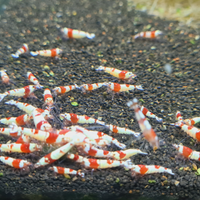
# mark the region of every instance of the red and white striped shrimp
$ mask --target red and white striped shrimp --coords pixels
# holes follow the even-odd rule
[[[52,57],[59,58],[60,54],[62,54],[62,49],[56,48],[49,50],[42,50],[34,52],[32,51],[29,53],[33,56],[37,56],[38,55],[48,57]]]
[[[25,144],[15,143],[12,143],[8,144],[0,144],[0,152],[12,152],[25,153],[29,153],[37,151],[40,151],[42,148],[42,146],[34,143],[28,143],[30,144],[24,143]]]
[[[73,113],[63,113],[65,114],[60,114],[60,118],[61,120],[65,119],[72,123],[73,124],[79,124],[77,123],[84,124],[93,124],[97,123],[95,124],[105,125],[105,122],[99,120],[94,118],[88,117],[90,116],[82,115],[77,115]]]
[[[82,144],[80,144],[80,146],[84,153],[91,156],[95,157],[106,158],[110,158],[118,160],[124,160],[129,158],[134,155],[139,154],[141,154],[146,155],[147,153],[140,151],[142,150],[136,149],[130,149],[118,151],[113,151],[113,152],[105,150],[99,149],[95,147],[90,144],[86,143]]]
[[[14,58],[18,58],[19,56],[20,55],[25,53],[28,52],[29,49],[27,44],[23,44],[23,45],[20,49],[19,48],[15,54],[11,54],[12,57]]]
[[[83,92],[85,93],[86,91],[90,91],[98,89],[105,85],[105,83],[95,83],[93,84],[84,84],[79,87],[82,91]]]
[[[149,31],[141,32],[135,35],[134,38],[134,39],[141,38],[145,38],[154,39],[158,37],[159,35],[163,34],[163,32],[159,30],[154,30],[156,31]]]
[[[89,39],[93,39],[95,36],[95,34],[93,33],[90,34],[90,33],[82,31],[69,28],[65,28],[67,27],[63,28],[60,30],[63,38],[66,39],[74,39],[72,38],[77,39],[79,39],[87,37]]]
[[[192,159],[195,160],[200,161],[200,152],[196,151],[193,150],[185,146],[181,145],[173,144],[173,147],[177,149],[180,154],[184,156],[184,157],[188,159]]]
[[[132,171],[132,175],[138,174],[142,175],[156,173],[167,173],[173,175],[174,175],[174,174],[171,169],[156,165],[128,165],[124,167],[127,168],[131,170]]]
[[[98,142],[97,143],[97,144],[101,142],[106,141],[103,144],[103,145],[114,144],[120,148],[122,149],[126,148],[126,145],[122,143],[121,143],[116,139],[102,132],[96,131],[91,131],[79,126],[72,126],[74,127],[69,127],[74,131],[79,131],[81,132],[92,141]]]
[[[36,168],[47,165],[48,164],[50,164],[54,162],[60,158],[65,154],[74,146],[75,142],[73,141],[71,142],[70,142],[48,154],[40,159],[34,166]]]
[[[35,139],[48,144],[63,144],[70,141],[66,138],[65,134],[69,131],[67,130],[63,130],[61,135],[60,132],[60,131],[54,133],[52,132],[42,131],[42,130],[26,128],[22,127],[18,127],[18,130],[20,133]]]
[[[8,165],[15,168],[20,169],[28,167],[30,165],[31,165],[33,164],[25,160],[19,159],[15,159],[10,157],[0,156],[0,161],[7,165]]]
[[[186,119],[185,118],[184,123],[188,125],[193,125],[200,122],[200,117],[193,117],[195,118]]]
[[[127,105],[132,109],[134,109],[136,118],[139,124],[141,130],[145,138],[150,144],[153,148],[158,148],[159,146],[159,142],[158,138],[156,134],[152,128],[149,122],[147,121],[138,104],[138,101],[135,97],[133,100],[128,102]]]
[[[162,122],[163,120],[163,119],[158,117],[147,109],[146,107],[142,106],[141,105],[141,110],[144,115],[148,117],[156,119],[158,122]]]
[[[63,175],[67,174],[74,175],[78,175],[82,177],[84,177],[85,176],[83,172],[80,171],[82,170],[78,170],[78,171],[68,168],[65,168],[57,166],[52,166],[54,167],[50,167],[49,170],[51,170],[59,174],[63,174]]]
[[[111,82],[103,84],[108,87],[110,91],[116,92],[114,93],[128,91],[137,89],[139,90],[143,90],[142,86],[140,85],[133,85],[125,84],[121,84]]]
[[[0,94],[0,101],[2,101],[5,96],[14,96],[27,98],[27,97],[32,95],[33,96],[34,96],[33,92],[38,88],[34,85],[27,85],[29,86],[25,86],[25,87],[12,90],[10,90],[4,93]]]
[[[10,79],[6,72],[6,70],[1,70],[0,73],[2,81],[2,83],[7,84],[11,83],[10,82]]]
[[[76,84],[75,85],[63,86],[57,87],[53,89],[54,93],[58,95],[64,94],[68,92],[77,88],[79,88]]]
[[[135,132],[132,130],[126,128],[120,127],[113,125],[109,124],[111,125],[105,125],[106,127],[110,129],[113,133],[118,134],[122,134],[135,135],[133,136],[138,137],[142,134],[138,132]]]
[[[27,77],[30,82],[37,86],[37,88],[43,88],[42,84],[41,86],[38,80],[31,72],[27,72]]]
[[[177,111],[176,114],[176,120],[179,121],[183,121],[182,115],[181,115],[180,111]]]
[[[19,128],[18,127],[18,126],[13,125],[15,126],[11,125],[13,126],[9,128],[0,128],[0,132],[1,134],[13,137],[17,137],[21,136],[21,132]]]
[[[130,160],[125,161],[113,160],[97,159],[85,158],[81,156],[73,154],[67,154],[67,158],[74,160],[79,163],[83,164],[85,166],[83,167],[94,169],[103,169],[116,167],[123,166],[127,165],[127,161],[130,165]]]
[[[22,144],[26,143],[30,143],[30,137],[23,134],[17,139],[18,140],[14,143],[18,143]]]
[[[122,80],[126,80],[130,81],[136,77],[136,75],[131,72],[124,70],[119,70],[115,68],[113,68],[100,66],[95,70],[98,71],[104,71],[114,76],[115,77],[116,77]]]
[[[33,111],[36,110],[42,114],[42,115],[45,119],[52,118],[52,116],[50,114],[49,110],[45,109],[45,110],[35,107],[27,103],[23,103],[18,101],[11,100],[6,102],[5,103],[5,104],[12,105],[14,105],[25,112],[32,118]]]
[[[27,114],[23,114],[25,115],[21,115],[17,117],[11,117],[0,119],[0,123],[4,124],[9,125],[13,123],[14,123],[19,126],[22,126],[28,124],[32,118],[32,117]]]
[[[46,105],[51,107],[53,104],[53,99],[50,89],[46,88],[44,91],[43,98],[44,96],[44,100]]]
[[[180,121],[178,122],[174,123],[176,124],[172,124],[170,125],[174,125],[179,127],[190,136],[197,140],[198,141],[200,141],[200,129],[197,128],[193,126],[189,126],[185,124],[183,123],[185,122]]]
[[[50,131],[52,130],[52,126],[47,122],[41,113],[36,110],[34,110],[32,114],[34,123],[36,128],[36,129],[46,131]]]

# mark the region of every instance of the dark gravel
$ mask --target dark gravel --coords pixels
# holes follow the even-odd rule
[[[199,30],[194,30],[185,26],[179,26],[179,22],[162,20],[158,17],[150,16],[143,12],[138,12],[125,1],[110,1],[76,0],[72,1],[66,0],[43,1],[35,0],[30,1],[26,0],[18,1],[12,0],[0,20],[0,66],[5,69],[10,77],[16,85],[0,86],[1,93],[11,89],[22,87],[28,84],[25,77],[27,71],[32,71],[38,78],[41,84],[51,89],[57,86],[74,84],[93,83],[107,81],[118,81],[104,72],[97,73],[94,69],[100,65],[110,66],[119,69],[134,71],[138,76],[135,84],[142,84],[145,92],[137,91],[116,95],[113,101],[110,93],[106,93],[106,88],[102,88],[91,93],[83,94],[79,91],[72,91],[65,95],[55,98],[61,112],[70,112],[78,114],[84,114],[95,117],[101,117],[104,122],[139,131],[139,127],[134,118],[134,114],[126,105],[127,101],[135,97],[141,101],[143,105],[168,123],[174,122],[176,110],[180,110],[184,118],[199,116],[200,105],[199,101],[200,93],[199,53],[200,41],[198,40]],[[131,177],[131,173],[121,168],[93,171],[87,170],[85,180],[79,177],[68,179],[60,175],[56,176],[45,167],[31,172],[27,175],[23,175],[18,171],[0,163],[0,173],[4,173],[0,178],[0,190],[8,195],[18,194],[21,198],[38,196],[52,198],[73,194],[71,197],[84,199],[104,197],[104,199],[127,194],[132,198],[135,194],[149,197],[162,196],[169,196],[182,199],[197,198],[200,194],[200,178],[192,169],[193,162],[200,168],[200,163],[175,158],[176,153],[171,144],[180,142],[186,138],[186,134],[176,128],[157,123],[154,119],[149,120],[164,145],[154,152],[151,147],[146,147],[143,140],[136,140],[131,136],[116,136],[117,139],[126,144],[128,148],[139,148],[143,145],[142,150],[148,152],[148,156],[135,156],[131,158],[135,164],[154,164],[171,168],[175,175],[161,174],[148,175],[141,177]],[[23,56],[16,60],[10,57],[23,43],[28,43],[31,50],[49,49],[58,47],[64,50],[62,59],[56,60],[51,58]],[[96,38],[92,40],[86,39],[62,41],[58,36],[57,25],[83,30],[96,34]],[[150,28],[164,31],[164,35],[158,40],[133,40],[132,35]],[[24,113],[16,108],[3,104],[11,97],[7,97],[1,102],[0,117],[17,116]],[[20,100],[41,108],[43,105],[42,90],[35,92],[39,99],[22,99]],[[34,155],[28,155],[10,154],[11,157],[26,159],[34,163],[46,153],[42,152]],[[62,159],[55,164],[75,169],[84,168],[79,165],[66,159]],[[189,138],[183,141],[184,145],[200,151],[200,145]],[[173,71],[169,76],[165,71],[164,67],[165,63],[171,63]],[[0,136],[0,143],[7,143],[11,138]],[[79,106],[75,107],[71,106],[72,101],[78,102]],[[44,70],[45,65],[49,66],[49,70]],[[110,151],[117,148],[109,147]],[[51,70],[55,75],[50,75]]]

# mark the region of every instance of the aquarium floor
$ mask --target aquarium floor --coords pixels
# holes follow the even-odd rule
[[[112,95],[104,88],[85,94],[77,90],[72,91],[63,96],[56,97],[56,102],[59,112],[68,112],[100,118],[107,123],[129,128],[136,131],[140,131],[138,124],[135,119],[134,112],[127,107],[126,103],[135,97],[140,100],[140,104],[146,107],[155,114],[164,119],[165,125],[157,122],[153,119],[148,119],[155,130],[162,144],[158,150],[153,151],[151,147],[144,143],[144,139],[137,140],[132,136],[114,136],[120,141],[126,144],[128,148],[139,148],[148,153],[148,156],[137,155],[131,158],[134,164],[159,165],[170,168],[176,175],[156,174],[141,176],[131,176],[131,172],[120,168],[91,171],[69,160],[64,157],[55,163],[55,165],[70,167],[74,169],[83,169],[85,173],[85,178],[71,176],[70,180],[61,175],[56,175],[48,170],[49,166],[33,170],[26,174],[0,163],[0,191],[4,194],[13,195],[17,194],[22,196],[39,195],[42,199],[46,195],[50,197],[52,193],[63,195],[68,193],[81,194],[83,198],[89,194],[96,195],[97,198],[103,196],[128,194],[133,195],[137,194],[148,197],[161,196],[170,196],[176,198],[197,198],[200,194],[200,176],[196,176],[193,164],[200,168],[200,163],[176,158],[177,153],[171,144],[181,142],[185,145],[200,152],[200,145],[190,138],[185,139],[187,135],[177,128],[165,124],[175,122],[175,114],[177,110],[181,111],[184,118],[190,118],[194,116],[199,116],[200,104],[199,100],[200,94],[200,75],[199,71],[200,59],[198,34],[200,30],[193,30],[188,27],[180,27],[178,22],[164,20],[135,10],[125,1],[118,0],[114,1],[110,0],[95,1],[91,0],[57,0],[53,1],[27,0],[17,1],[11,0],[0,20],[0,67],[7,70],[7,73],[16,85],[0,85],[0,92],[2,93],[8,90],[22,87],[29,84],[26,79],[26,74],[29,70],[37,77],[42,85],[51,89],[57,86],[65,85],[103,82],[108,81],[118,82],[116,78],[102,72],[96,72],[95,68],[102,65],[119,69],[128,70],[137,74],[137,78],[132,84],[142,84],[144,91],[138,91],[116,94],[112,101]],[[27,55],[22,56],[18,59],[12,59],[10,55],[16,51],[24,43],[28,43],[31,50],[62,48],[63,54],[61,59],[56,59],[41,57],[31,57]],[[96,34],[95,39],[63,40],[59,37],[58,26],[83,30]],[[157,40],[133,40],[133,35],[141,31],[151,29],[162,30],[164,34]],[[13,106],[9,106],[3,103],[12,98],[7,96],[0,104],[0,118],[16,116],[24,113]],[[6,155],[17,158],[26,159],[34,163],[51,150],[47,149],[43,152],[27,155],[0,153]],[[35,92],[38,99],[31,98],[19,100],[43,108],[43,89]],[[170,63],[173,71],[168,75],[164,69],[165,63]],[[2,136],[0,138],[0,143],[5,143],[14,139]],[[53,121],[54,126],[59,128],[57,121]],[[118,150],[113,145],[108,150]],[[77,102],[78,106],[73,106],[70,102]]]

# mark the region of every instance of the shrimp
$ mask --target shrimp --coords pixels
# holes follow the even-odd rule
[[[70,39],[74,38],[75,39],[79,39],[87,37],[88,39],[92,39],[96,36],[95,35],[94,33],[90,33],[82,31],[69,28],[65,28],[67,27],[63,28],[60,30],[63,38],[66,39]]]
[[[141,130],[145,138],[150,144],[152,147],[157,149],[159,146],[159,142],[158,138],[156,134],[152,128],[149,122],[147,121],[138,104],[138,101],[135,97],[133,100],[128,102],[127,105],[132,109],[134,109],[136,118],[139,124]]]
[[[113,68],[100,66],[95,70],[98,71],[104,71],[122,80],[127,80],[129,83],[132,79],[136,78],[136,75],[131,72],[124,70],[119,70],[115,68]]]

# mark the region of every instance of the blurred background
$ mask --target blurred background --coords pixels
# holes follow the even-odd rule
[[[150,14],[159,16],[162,18],[166,18],[180,21],[182,23],[186,24],[195,28],[199,27],[200,23],[200,0],[128,0],[129,4],[133,4],[136,8],[137,10],[146,11]]]

